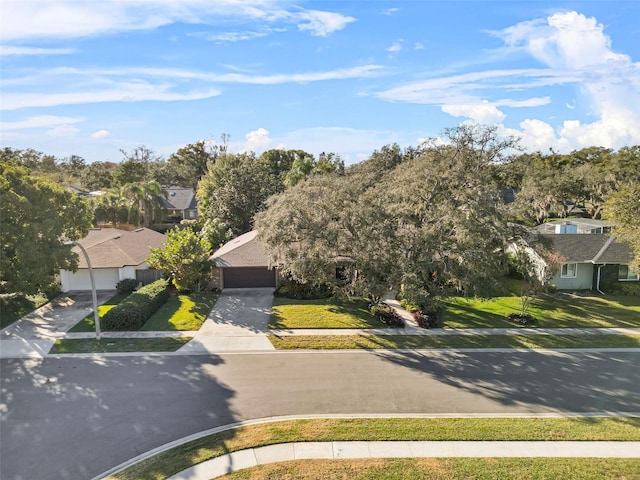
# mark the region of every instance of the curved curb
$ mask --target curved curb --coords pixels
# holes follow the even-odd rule
[[[524,458],[640,458],[640,442],[563,441],[380,441],[336,441],[332,442],[293,442],[240,450],[205,461],[168,478],[168,480],[208,480],[240,470],[267,464],[298,460],[321,459],[337,460],[342,459],[405,458],[440,458],[444,457],[469,458]]]
[[[135,464],[159,454],[200,438],[245,426],[294,420],[329,419],[404,418],[529,418],[577,418],[581,417],[596,418],[636,418],[640,417],[640,412],[622,412],[605,411],[601,412],[574,412],[552,413],[499,414],[462,414],[458,413],[444,414],[344,414],[292,415],[260,418],[252,420],[236,422],[206,430],[178,439],[155,448],[128,460],[92,478],[91,480],[103,480]],[[508,443],[502,440],[502,444]],[[633,442],[620,442],[624,443],[635,443]]]

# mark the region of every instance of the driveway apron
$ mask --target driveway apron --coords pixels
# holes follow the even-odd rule
[[[193,340],[179,349],[176,353],[189,354],[201,354],[234,351],[271,351],[275,349],[267,337],[268,331],[268,324],[273,301],[273,288],[256,288],[254,289],[227,289],[223,290],[215,305]]]
[[[1,348],[0,353],[0,358],[11,358],[44,357],[48,352],[57,339],[64,337],[66,332],[79,321],[93,311],[93,304],[91,292],[72,292],[60,296],[10,325],[0,331]],[[114,295],[115,291],[100,291],[97,296],[99,304],[103,303]]]

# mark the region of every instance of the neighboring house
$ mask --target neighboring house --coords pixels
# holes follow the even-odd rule
[[[546,234],[583,234],[606,233],[610,233],[614,224],[610,222],[606,222],[601,220],[597,220],[586,218],[573,218],[571,219],[564,219],[547,222],[535,227],[538,232]]]
[[[168,217],[177,217],[183,220],[186,219],[197,219],[197,200],[194,192],[191,188],[170,187],[166,187],[162,189],[165,194],[165,198],[162,199],[164,206],[167,210]]]
[[[578,290],[583,289],[589,289],[601,291],[604,284],[620,281],[638,281],[638,275],[629,270],[629,264],[633,258],[633,253],[628,246],[617,241],[615,237],[599,233],[592,234],[560,234],[542,235],[548,240],[551,251],[561,256],[563,260],[563,264],[551,279],[550,283],[560,289]]]
[[[111,228],[95,228],[90,230],[87,236],[78,241],[85,249],[90,259],[97,290],[112,290],[120,280],[132,278],[144,283],[159,278],[158,272],[150,270],[146,262],[150,255],[150,248],[161,248],[167,239],[164,235],[146,228],[140,228],[133,231],[129,231]],[[71,249],[79,255],[78,269],[75,273],[67,270],[60,270],[60,278],[63,292],[74,290],[91,290],[91,284],[88,266],[83,253],[77,245]]]
[[[608,234],[614,225],[608,222],[583,218],[576,218],[553,221],[537,226],[534,231],[538,234],[537,238],[509,247],[511,252],[518,250],[526,254],[531,261],[530,273],[539,279],[562,290],[579,290],[588,289],[600,291],[607,285],[617,282],[638,281],[638,274],[628,268],[634,257],[633,251],[626,245],[617,241],[615,237]],[[546,274],[549,267],[535,244],[541,245],[547,253],[547,259],[551,255],[561,262],[557,272],[549,279]]]
[[[238,288],[277,287],[277,271],[269,265],[269,261],[261,243],[257,238],[257,231],[254,230],[244,234],[228,242],[215,252],[210,259],[215,262],[214,281],[219,288]]]

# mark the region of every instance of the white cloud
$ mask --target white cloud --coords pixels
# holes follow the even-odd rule
[[[219,95],[219,91],[213,89],[201,91],[181,92],[171,91],[172,84],[124,83],[124,82],[107,89],[78,92],[22,93],[7,93],[3,95],[2,110],[11,110],[34,107],[49,107],[61,105],[113,102],[166,101],[184,101],[208,98]]]
[[[331,33],[344,29],[350,23],[356,21],[355,17],[345,16],[337,13],[314,10],[306,10],[297,15],[302,19],[303,23],[298,24],[299,31],[309,31],[314,36],[326,36]]]
[[[70,55],[78,52],[78,49],[68,48],[50,48],[34,47],[22,46],[0,45],[0,56],[16,56],[39,55]]]
[[[450,115],[471,119],[479,123],[501,123],[506,116],[497,107],[532,108],[552,104],[554,94],[524,98],[500,98],[495,96],[511,92],[520,97],[535,89],[557,86],[571,86],[580,94],[581,99],[571,105],[562,100],[561,105],[573,111],[578,105],[596,118],[591,122],[575,118],[561,119],[555,127],[542,120],[530,118],[520,123],[518,129],[501,126],[504,131],[521,136],[523,145],[530,149],[547,149],[551,147],[560,152],[595,145],[613,148],[640,143],[640,63],[632,61],[630,56],[612,51],[610,38],[606,35],[602,24],[577,12],[564,12],[552,14],[548,18],[522,22],[496,33],[505,43],[507,50],[518,50],[543,64],[543,68],[506,69],[469,72],[407,83],[376,93],[378,97],[387,100],[436,105]]]
[[[67,125],[81,122],[85,119],[78,117],[68,117],[49,115],[41,115],[27,118],[23,120],[11,122],[0,122],[0,130],[17,130],[37,128],[47,128],[55,126]]]
[[[272,141],[269,135],[269,131],[263,128],[257,128],[259,129],[250,132],[245,135],[246,142],[244,144],[242,151],[247,152],[253,151],[254,152],[261,152],[267,150]]]
[[[72,38],[131,31],[153,29],[175,23],[203,24],[207,25],[226,24],[235,21],[252,21],[263,25],[277,22],[296,23],[301,31],[308,31],[313,35],[324,36],[342,29],[356,18],[337,13],[300,8],[291,0],[110,0],[84,2],[73,0],[57,0],[53,2],[37,0],[6,0],[11,2],[11,8],[4,8],[0,24],[3,42],[9,42],[40,38]]]
[[[377,74],[381,67],[376,65],[364,65],[340,69],[316,72],[267,75],[252,75],[240,73],[225,73],[221,74],[177,69],[145,68],[104,69],[100,70],[63,68],[37,71],[31,75],[13,78],[3,78],[3,99],[0,110],[11,110],[30,107],[49,107],[58,105],[108,102],[167,101],[179,101],[203,99],[221,95],[218,89],[209,86],[213,83],[238,83],[260,85],[270,85],[290,83],[301,83],[371,77]],[[24,93],[27,85],[35,89],[46,90],[47,93]],[[8,88],[12,86],[21,86],[20,92],[13,92]],[[202,81],[201,89],[194,89],[194,81]],[[132,82],[131,78],[139,79]]]
[[[425,48],[423,43],[421,42],[416,42],[414,45],[414,50],[423,50]]]
[[[399,11],[399,8],[395,8],[389,8],[380,12],[383,15],[391,16]]]
[[[442,111],[456,117],[463,117],[471,119],[477,123],[484,124],[494,124],[502,122],[506,116],[505,114],[493,105],[486,102],[478,104],[472,104],[444,105],[441,107]]]
[[[97,140],[109,137],[111,136],[111,133],[107,130],[102,129],[92,133],[90,137]]]
[[[47,131],[46,135],[53,137],[68,137],[75,136],[80,130],[77,128],[70,125],[62,125],[53,128]]]
[[[397,53],[401,51],[402,49],[402,45],[403,39],[399,39],[399,40],[393,42],[390,46],[385,49],[388,52],[393,53]]]

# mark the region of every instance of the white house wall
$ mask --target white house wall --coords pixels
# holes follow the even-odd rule
[[[559,270],[550,281],[551,284],[556,286],[559,290],[578,290],[591,289],[592,287],[594,269],[594,265],[590,263],[577,263],[577,274],[575,278],[561,278],[561,274]]]

